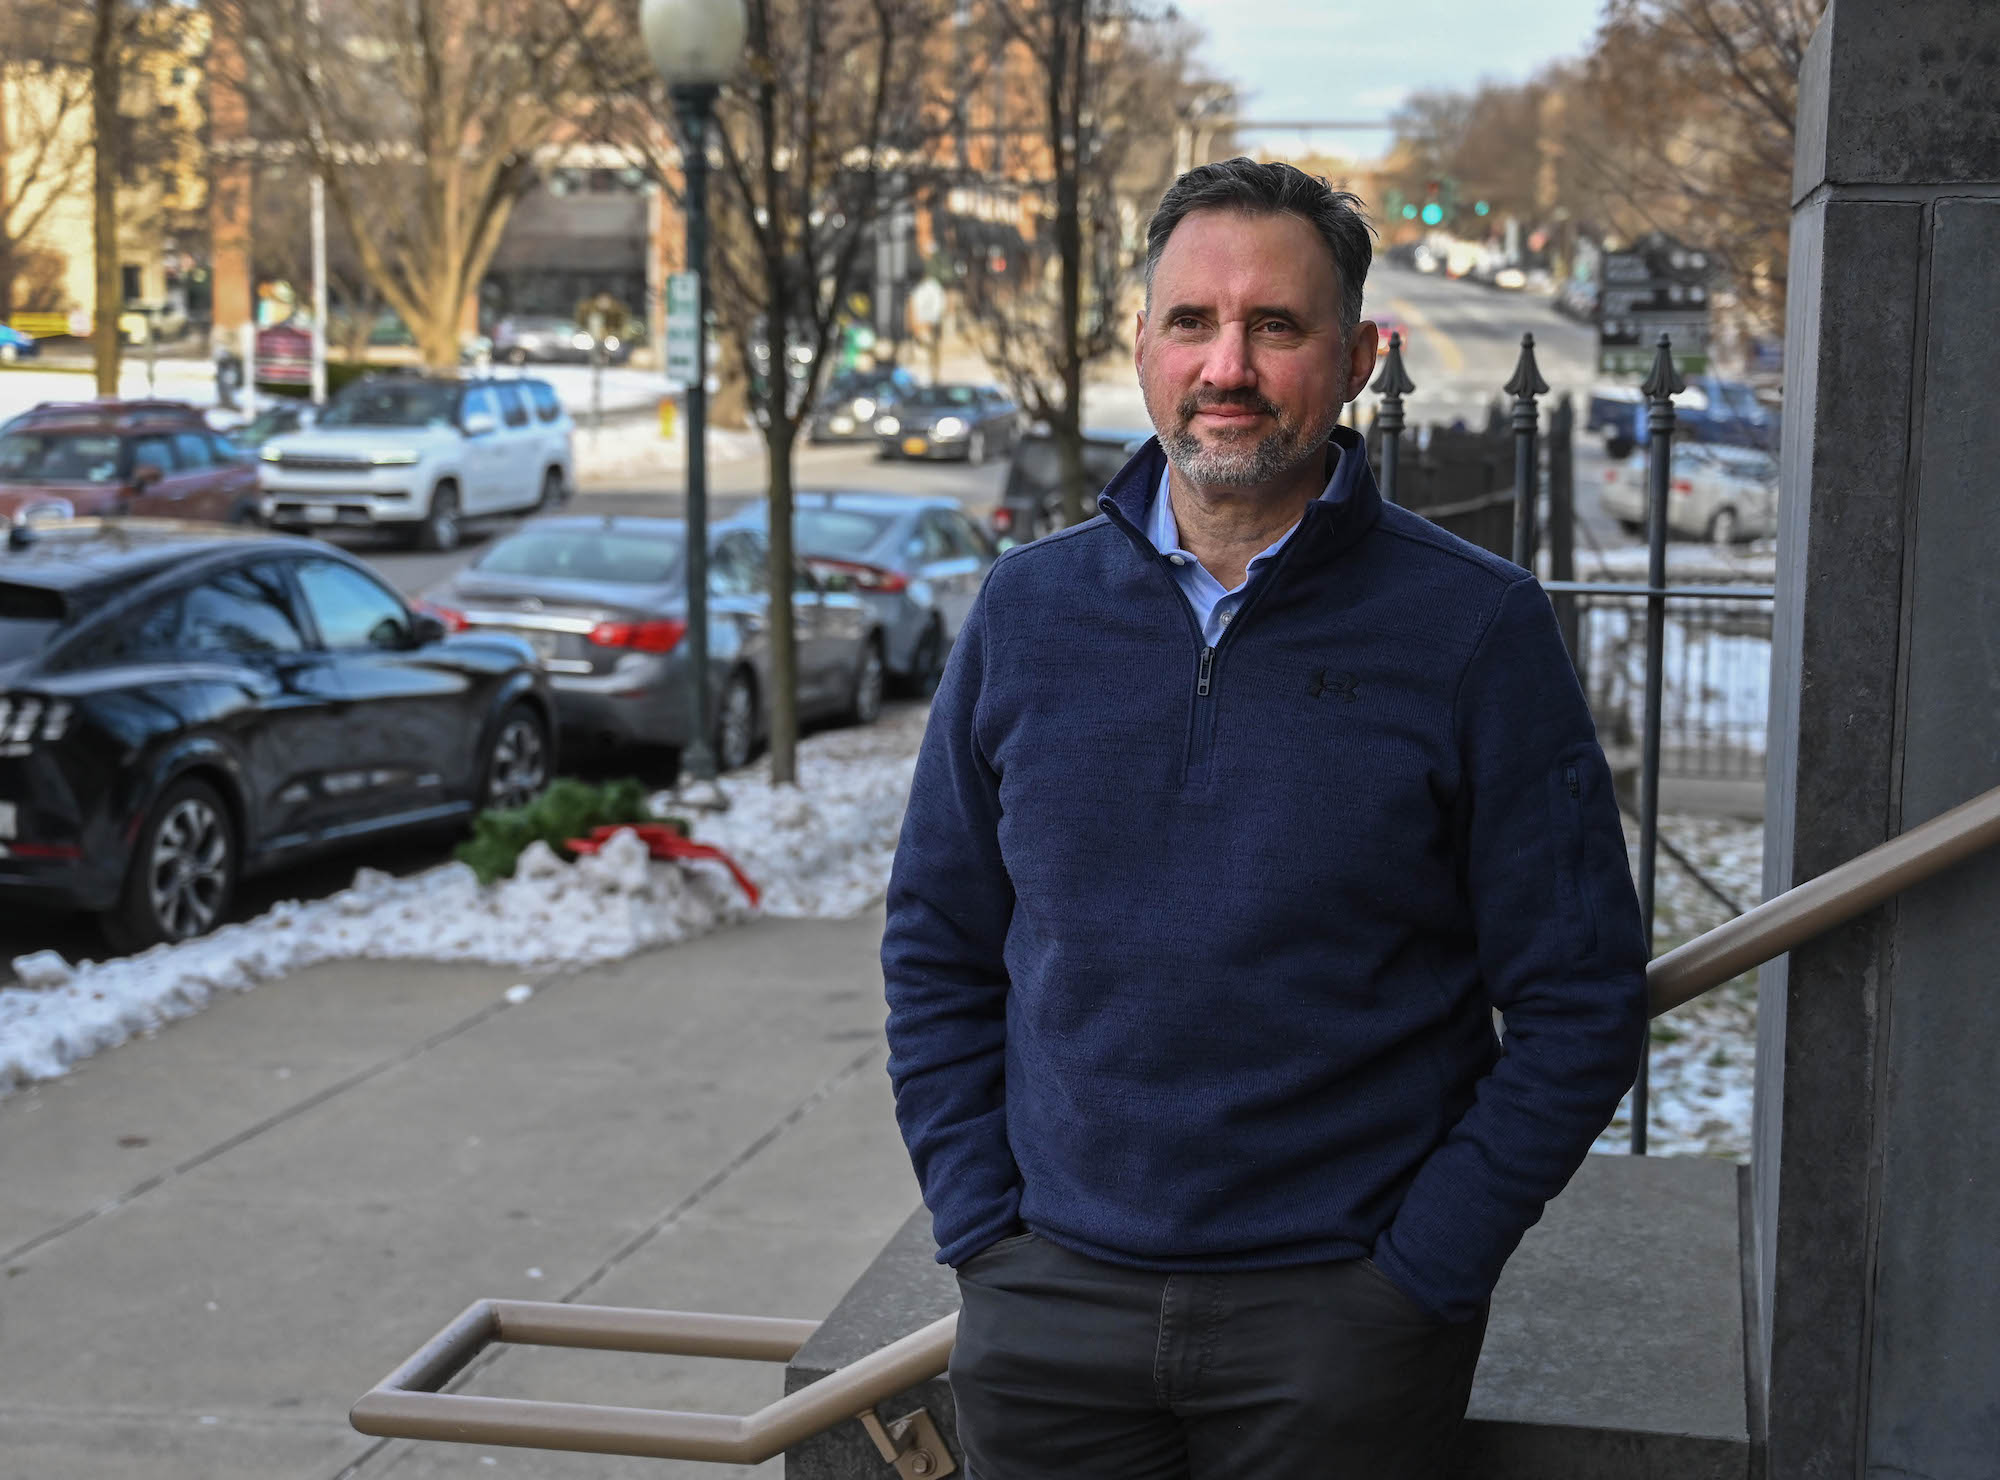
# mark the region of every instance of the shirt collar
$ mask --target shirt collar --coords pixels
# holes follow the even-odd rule
[[[1191,561],[1196,558],[1181,546],[1178,525],[1172,509],[1170,494],[1171,465],[1163,467],[1149,513],[1146,535],[1162,556],[1178,554]],[[1251,568],[1276,554],[1297,528],[1296,523],[1249,563]],[[1342,453],[1336,457],[1330,477],[1318,500],[1334,501]]]

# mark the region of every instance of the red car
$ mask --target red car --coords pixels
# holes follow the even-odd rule
[[[176,401],[102,401],[43,404],[6,425],[0,436],[0,523],[19,524],[34,518],[92,517],[124,514],[236,523],[253,521],[257,505],[256,465],[228,440],[211,430],[194,407]]]

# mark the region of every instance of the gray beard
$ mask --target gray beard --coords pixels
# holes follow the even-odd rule
[[[1216,446],[1203,442],[1191,429],[1192,413],[1181,415],[1172,431],[1160,429],[1160,443],[1170,463],[1182,477],[1196,484],[1215,486],[1254,486],[1269,483],[1290,475],[1323,450],[1343,408],[1337,405],[1313,425],[1280,417],[1275,427],[1254,440],[1236,438]]]

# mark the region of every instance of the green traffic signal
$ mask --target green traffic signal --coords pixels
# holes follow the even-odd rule
[[[1483,217],[1489,214],[1490,208],[1489,203],[1483,199],[1476,202],[1474,209],[1477,215]]]
[[[1432,225],[1439,225],[1443,218],[1443,208],[1436,202],[1429,202],[1422,209],[1422,219],[1425,224]]]
[[[1414,203],[1405,203],[1402,208],[1402,215],[1407,219],[1415,219],[1418,213],[1418,209]]]

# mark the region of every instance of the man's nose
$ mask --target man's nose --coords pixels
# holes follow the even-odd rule
[[[1211,343],[1203,368],[1203,381],[1219,390],[1245,389],[1255,385],[1256,377],[1249,354],[1247,324],[1233,323],[1223,325]]]

